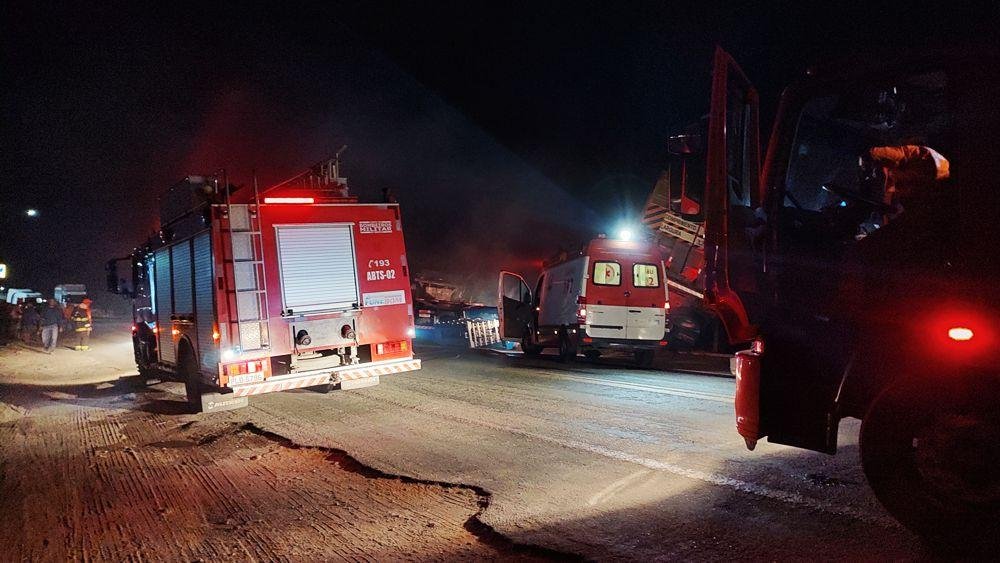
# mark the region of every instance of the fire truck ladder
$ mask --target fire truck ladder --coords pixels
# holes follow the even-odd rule
[[[259,214],[259,208],[256,204],[232,204],[227,201],[228,215],[228,229],[224,229],[224,236],[228,235],[233,275],[227,287],[227,309],[229,313],[229,327],[231,338],[242,352],[269,348],[267,293],[263,259],[264,253]]]

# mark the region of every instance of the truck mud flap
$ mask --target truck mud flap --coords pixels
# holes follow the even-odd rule
[[[249,401],[247,396],[238,397],[232,394],[206,393],[201,395],[202,412],[206,413],[233,410],[248,406]]]

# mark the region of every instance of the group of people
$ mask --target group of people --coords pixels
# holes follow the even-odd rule
[[[89,340],[92,329],[91,299],[63,307],[54,299],[49,299],[44,305],[26,302],[15,305],[0,302],[0,307],[4,308],[0,319],[5,324],[4,331],[7,340],[19,340],[29,345],[41,344],[45,352],[51,354],[57,346],[60,332],[69,331],[74,350],[85,351],[90,349]]]

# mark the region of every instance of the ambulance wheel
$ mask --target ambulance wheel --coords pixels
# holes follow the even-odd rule
[[[635,362],[638,367],[647,368],[651,367],[654,361],[655,353],[653,350],[636,350],[634,353]]]
[[[531,336],[529,331],[526,331],[521,340],[521,348],[525,356],[536,357],[540,355],[543,349],[544,348],[531,342]]]
[[[184,345],[181,349],[181,355],[178,363],[179,373],[184,382],[186,399],[190,413],[195,414],[201,412],[201,398],[203,386],[195,357],[189,346]]]
[[[862,423],[860,445],[862,465],[868,481],[878,499],[895,518],[937,548],[992,551],[1000,546],[1000,475],[996,470],[1000,463],[1000,416],[993,403],[998,391],[996,382],[960,379],[948,387],[907,385],[890,387],[871,406]]]
[[[574,361],[577,355],[577,347],[567,333],[561,332],[559,340],[559,360],[562,362],[570,362]]]

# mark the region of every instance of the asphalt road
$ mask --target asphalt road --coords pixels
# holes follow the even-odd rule
[[[247,416],[258,426],[300,443],[338,448],[378,470],[425,479],[479,486],[492,494],[491,504],[479,518],[510,539],[598,559],[841,559],[912,558],[925,556],[920,543],[882,510],[865,483],[857,455],[858,423],[848,421],[841,427],[841,453],[833,457],[765,443],[749,453],[733,428],[733,379],[589,364],[562,365],[551,360],[493,356],[459,349],[417,349],[425,361],[420,372],[383,378],[379,387],[323,395],[306,391],[267,396],[254,400]]]
[[[826,560],[917,559],[931,556],[914,536],[897,525],[878,505],[861,474],[856,447],[859,424],[847,420],[841,427],[841,452],[833,457],[765,443],[749,453],[734,430],[731,378],[632,369],[620,364],[559,364],[553,360],[498,356],[463,349],[417,348],[424,361],[421,371],[383,377],[380,385],[366,389],[323,393],[301,390],[252,398],[249,408],[229,413],[188,416],[168,405],[182,401],[183,386],[175,383],[157,384],[137,392],[137,402],[158,403],[158,426],[173,418],[182,426],[211,417],[242,424],[298,445],[341,450],[374,471],[432,482],[468,485],[489,499],[478,519],[513,542],[547,548],[541,555],[564,554],[604,560],[822,559]],[[121,345],[114,336],[103,341],[108,347]]]

